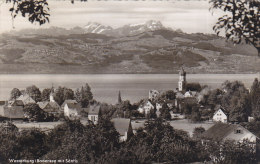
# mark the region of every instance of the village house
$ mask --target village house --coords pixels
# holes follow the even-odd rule
[[[176,96],[175,94],[177,100],[178,99],[183,99],[184,98],[184,94],[183,94],[180,92],[176,92]]]
[[[54,92],[51,92],[49,97],[49,101],[39,102],[37,103],[42,110],[51,114],[57,115],[61,113],[61,111],[62,113],[61,108],[58,103],[54,100],[53,93]]]
[[[222,142],[228,140],[232,140],[238,142],[242,142],[245,140],[249,141],[250,145],[254,146],[255,149],[259,146],[258,143],[259,138],[248,130],[242,126],[238,124],[231,124],[217,123],[214,125],[202,134],[202,139],[205,140],[212,140]]]
[[[20,103],[20,101],[14,102],[16,103],[12,103],[8,104],[10,103],[6,101],[1,101],[0,104],[0,114],[3,118],[4,117],[12,119],[22,119],[24,118],[23,103]]]
[[[214,122],[218,122],[227,123],[228,121],[228,117],[227,112],[225,112],[224,108],[218,107],[213,116],[213,120]]]
[[[196,91],[189,91],[185,92],[184,96],[185,98],[190,97],[195,97],[197,93]]]
[[[31,103],[36,103],[35,100],[34,100],[27,94],[23,95],[22,95],[15,100],[21,100],[22,101],[24,105]]]
[[[55,102],[50,102],[46,101],[44,102],[39,102],[37,103],[41,109],[45,111],[46,112],[56,115],[60,113],[61,113],[61,109],[59,105]]]
[[[160,102],[156,102],[156,109],[159,110],[162,108],[163,102],[162,101]]]
[[[156,109],[160,110],[162,107],[164,103],[166,103],[169,109],[173,109],[175,106],[176,100],[161,100],[163,101],[156,102],[155,107],[156,105]]]
[[[77,103],[66,103],[64,107],[64,116],[74,119],[76,118],[80,118],[81,116],[80,114],[82,110],[80,105]]]
[[[100,105],[98,104],[93,104],[95,105],[90,105],[89,107],[88,116],[88,120],[92,121],[95,125],[96,123],[97,125],[98,121],[100,114]]]
[[[23,109],[24,105],[22,101],[20,100],[15,100],[11,101],[0,101],[0,115],[3,117],[11,119],[23,119],[24,117],[24,113]]]
[[[127,141],[132,134],[133,136],[133,131],[131,123],[131,120],[127,118],[115,118],[110,121],[115,124],[114,125],[114,126],[117,131],[120,135],[119,139],[121,143],[122,142]]]
[[[152,102],[148,100],[146,101],[140,105],[138,109],[137,109],[139,113],[141,113],[147,115],[149,113],[150,113],[151,110],[155,109],[155,106],[151,103]]]
[[[61,106],[61,107],[63,111],[65,106],[68,102],[69,103],[77,104],[77,102],[78,101],[74,100],[68,99],[70,100],[65,100]]]

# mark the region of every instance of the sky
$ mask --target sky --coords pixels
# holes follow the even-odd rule
[[[90,0],[87,2],[76,2],[73,4],[68,0],[63,1],[47,0],[50,8],[50,22],[41,26],[37,24],[31,24],[27,19],[19,15],[15,19],[12,26],[12,19],[9,10],[11,4],[2,3],[0,7],[0,33],[7,32],[13,30],[19,30],[25,28],[47,28],[53,26],[61,27],[69,29],[76,26],[83,27],[89,22],[95,22],[110,26],[114,28],[120,27],[127,24],[142,23],[149,20],[155,20],[160,21],[165,27],[169,27],[173,29],[180,29],[184,32],[189,33],[214,33],[212,28],[217,19],[222,14],[216,10],[213,15],[209,9],[210,5],[207,0],[203,1],[199,1],[193,0],[187,1],[168,0],[154,1],[150,0],[138,1],[125,0],[121,1],[110,0],[104,1],[105,0],[98,1]]]

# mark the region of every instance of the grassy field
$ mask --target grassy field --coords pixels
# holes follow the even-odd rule
[[[175,120],[173,121],[169,121],[170,125],[177,129],[185,131],[191,136],[194,129],[194,128],[199,127],[204,127],[206,131],[209,128],[215,124],[211,122],[193,123],[192,123],[187,120]],[[54,122],[24,122],[20,121],[19,123],[18,121],[13,123],[21,130],[23,130],[33,128],[38,128],[44,131],[46,131],[50,130],[63,123],[62,121]],[[141,120],[133,120],[132,122],[132,126],[134,130],[135,130],[141,127],[144,127],[144,122],[147,120],[143,119]],[[85,125],[87,122],[86,120],[82,120],[81,123]]]
[[[193,130],[197,127],[202,127],[206,129],[204,130],[206,130],[213,126],[215,124],[211,122],[194,123],[192,123],[187,120],[175,120],[173,121],[169,121],[170,125],[176,129],[185,131],[191,136],[192,136]],[[137,129],[141,127],[144,127],[144,124],[145,120],[139,120],[137,121],[132,121],[132,125],[133,129]]]

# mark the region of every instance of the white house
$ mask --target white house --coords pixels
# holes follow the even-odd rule
[[[176,92],[176,99],[183,99],[184,97],[184,95],[180,92]]]
[[[65,100],[61,106],[62,109],[64,109],[65,105],[68,103],[72,103],[77,104],[77,102],[78,101],[74,100],[68,99],[70,100]]]
[[[132,130],[131,120],[127,118],[115,118],[110,121],[114,123],[114,126],[117,131],[120,135],[120,139],[119,137],[120,142],[126,141],[129,137],[129,136],[133,134],[133,128]]]
[[[138,109],[139,113],[141,113],[147,115],[149,113],[151,113],[149,112],[155,108],[153,104],[152,104],[149,100],[145,102],[140,105]]]
[[[214,125],[202,134],[202,137],[205,139],[212,139],[220,141],[231,140],[233,140],[237,142],[242,142],[243,140],[247,140],[252,143],[256,143],[257,139],[257,136],[252,133],[248,130],[242,126],[238,124],[229,124],[217,123]]]
[[[99,117],[100,113],[100,105],[96,104],[92,105],[89,107],[88,117],[88,120],[92,121],[95,125],[96,123],[97,125]]]
[[[190,97],[195,97],[197,93],[196,91],[189,91],[185,92],[184,96],[185,98]]]
[[[162,108],[163,102],[157,102],[156,105],[156,109],[159,110]]]
[[[235,143],[240,143],[246,140],[250,142],[248,144],[254,148],[254,152],[255,150],[257,160],[259,161],[259,138],[251,132],[242,126],[238,124],[231,124],[217,123],[211,127],[202,134],[202,141],[205,140],[211,140],[218,141],[220,145],[220,151],[221,149],[221,145],[224,141],[231,140],[237,142]]]
[[[82,110],[79,104],[73,103],[66,103],[64,107],[64,116],[66,116],[70,118],[79,118],[81,116],[80,113]]]
[[[226,113],[223,108],[218,108],[218,111],[217,109],[213,116],[213,121],[218,122],[227,123],[228,121],[228,117]]]

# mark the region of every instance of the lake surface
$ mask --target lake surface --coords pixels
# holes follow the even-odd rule
[[[119,90],[121,91],[121,96],[123,100],[130,100],[131,103],[138,102],[140,99],[148,97],[148,91],[152,89],[161,90],[161,91],[170,90],[177,88],[177,84],[179,76],[178,74],[86,74],[71,74],[67,75],[63,74],[38,74],[40,75],[32,74],[20,74],[18,75],[14,74],[10,75],[6,74],[2,74],[0,77],[0,100],[7,100],[10,95],[10,91],[14,88],[25,89],[26,87],[34,84],[42,90],[45,88],[49,88],[53,85],[56,89],[59,86],[65,86],[74,90],[81,87],[86,83],[90,85],[95,99],[99,101],[104,102],[115,104],[117,102],[117,98]],[[259,74],[187,74],[187,82],[198,82],[201,84],[205,84],[213,88],[220,87],[222,83],[226,80],[232,81],[237,80],[243,82],[247,88],[250,88],[255,78],[259,78]]]

